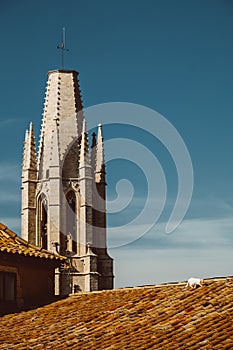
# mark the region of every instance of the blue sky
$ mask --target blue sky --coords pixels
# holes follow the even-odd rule
[[[194,175],[194,190],[191,204],[183,223],[170,235],[164,234],[164,226],[174,205],[178,185],[175,165],[164,145],[145,131],[121,125],[106,126],[103,131],[106,141],[118,137],[135,140],[150,150],[159,160],[167,181],[167,198],[165,208],[157,224],[139,239],[145,224],[119,229],[119,237],[128,237],[130,244],[110,249],[110,253],[115,259],[116,286],[149,284],[173,280],[184,280],[194,274],[202,277],[232,274],[233,218],[233,166],[231,156],[233,145],[232,131],[233,125],[232,113],[233,109],[232,89],[233,83],[233,3],[229,0],[175,0],[80,1],[76,0],[58,1],[15,1],[0,1],[1,57],[1,75],[0,82],[1,100],[0,123],[1,132],[0,145],[0,220],[20,233],[20,182],[24,132],[30,121],[34,123],[37,137],[39,133],[47,75],[48,70],[60,68],[61,58],[56,46],[61,40],[61,27],[66,26],[67,39],[66,44],[70,51],[66,55],[65,65],[67,69],[74,69],[80,71],[80,83],[85,108],[98,104],[113,102],[127,102],[142,105],[158,112],[174,126],[183,139],[192,159]],[[108,163],[108,195],[110,200],[116,197],[115,187],[118,181],[125,178],[131,182],[134,192],[132,200],[126,208],[115,214],[109,214],[108,221],[110,227],[124,224],[138,214],[144,205],[147,192],[146,176],[141,168],[129,161],[117,160]],[[109,244],[116,241],[118,237],[109,237]],[[147,214],[149,221],[153,215],[150,208]],[[154,198],[156,203],[157,193],[153,193]]]

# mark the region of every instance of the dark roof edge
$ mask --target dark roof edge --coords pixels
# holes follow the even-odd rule
[[[56,258],[54,259],[63,261],[68,259],[67,258],[63,256],[42,248],[29,243],[30,242],[28,242],[11,230],[5,225],[1,223],[0,224],[0,230],[1,230],[11,237],[15,242],[16,244],[20,244],[20,243],[24,245],[28,248],[34,249],[35,251],[34,257],[38,257],[36,254],[39,253],[46,254],[50,255],[47,257],[39,257],[39,258],[51,259]],[[26,256],[28,255],[26,254],[22,254]]]

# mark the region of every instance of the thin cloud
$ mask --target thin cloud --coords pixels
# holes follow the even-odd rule
[[[170,250],[145,250],[142,248],[136,251],[128,246],[123,249],[117,250],[110,250],[110,254],[115,260],[114,268],[115,266],[115,287],[119,287],[134,286],[169,282],[186,281],[189,277],[194,276],[204,278],[220,276],[227,276],[232,275],[232,269],[233,265],[232,260],[232,251],[223,249],[208,249],[192,251],[188,251],[184,249]]]
[[[15,123],[16,121],[18,124],[19,120],[20,119],[12,118],[7,118],[9,119],[0,120],[0,128],[2,128],[6,126],[7,127],[11,124]]]
[[[7,182],[10,181],[18,182],[20,177],[20,166],[19,164],[3,162],[0,162],[0,181],[7,180]]]
[[[233,235],[233,217],[214,219],[200,219],[184,220],[177,230],[170,235],[163,234],[165,223],[159,224],[142,238],[127,245],[114,249],[110,249],[110,254],[115,260],[115,265],[116,287],[133,286],[160,283],[172,281],[183,281],[192,276],[198,276],[202,278],[232,275],[233,262],[232,259]],[[119,234],[128,234],[128,237],[132,239],[134,234],[134,230],[139,230],[145,227],[135,227],[129,232],[119,232]]]
[[[166,223],[158,223],[146,234],[147,225],[127,226],[121,228],[117,231],[113,231],[114,235],[109,235],[109,246],[115,247],[123,246],[124,244],[130,244],[131,249],[160,250],[167,250],[180,249],[193,250],[198,249],[200,250],[217,248],[232,249],[233,245],[233,235],[232,231],[233,225],[233,217],[227,217],[229,218],[211,219],[196,219],[184,220],[178,228],[170,235],[165,234],[165,229]]]

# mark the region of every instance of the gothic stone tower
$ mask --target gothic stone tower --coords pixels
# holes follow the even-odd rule
[[[71,70],[56,70],[48,72],[48,81],[44,107],[38,157],[36,155],[36,149],[33,125],[26,131],[22,172],[22,237],[31,243],[50,250],[56,249],[61,254],[69,257],[71,267],[66,271],[57,271],[56,280],[56,292],[61,295],[78,291],[89,291],[113,288],[113,262],[107,252],[106,242],[105,171],[103,142],[101,125],[98,126],[98,134],[93,133],[92,140],[91,155],[89,150],[88,139],[78,80],[78,72]]]

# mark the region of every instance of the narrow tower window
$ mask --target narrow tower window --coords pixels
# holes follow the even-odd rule
[[[42,197],[39,201],[40,205],[39,206],[40,214],[39,216],[40,220],[39,225],[40,231],[39,240],[39,244],[43,249],[47,249],[48,247],[47,229],[48,221],[48,208],[47,201],[45,197]]]
[[[76,238],[76,197],[74,192],[73,191],[69,191],[66,195],[67,203],[68,203],[67,207],[66,222],[66,232],[67,236],[71,237],[73,241],[72,248],[73,246],[73,251],[75,251],[75,241],[74,241]]]

